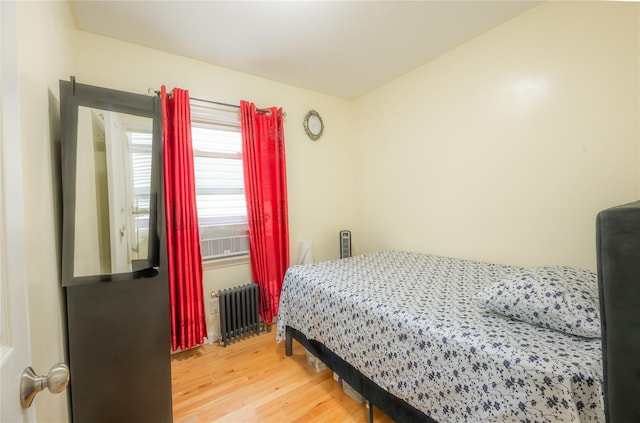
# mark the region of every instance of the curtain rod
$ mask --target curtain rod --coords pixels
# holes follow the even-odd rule
[[[238,105],[227,103],[210,100],[192,97],[189,97],[190,100],[198,101],[213,104],[229,107],[240,109],[240,106]],[[256,108],[256,112],[268,113],[272,111],[268,109],[264,109]],[[161,91],[154,90],[151,88],[149,88],[149,92],[152,92],[159,96],[160,92]],[[286,117],[286,112],[283,112],[283,116]]]
[[[238,105],[221,102],[210,100],[203,99],[192,97],[190,97],[190,100],[198,101],[213,104],[229,107],[240,109],[240,106]],[[270,109],[266,109],[256,108],[256,111],[262,113],[270,113],[271,111]],[[283,112],[283,116],[286,117],[286,112]]]
[[[224,106],[236,108],[240,109],[240,106],[238,105],[221,102],[210,100],[203,99],[192,97],[188,99],[192,100],[219,105]],[[261,111],[260,109],[257,110]]]

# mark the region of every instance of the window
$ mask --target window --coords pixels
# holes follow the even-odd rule
[[[242,149],[239,112],[214,109],[192,104],[192,137],[196,191],[202,258],[206,260],[245,255],[249,254],[248,228],[242,162]],[[134,222],[137,238],[146,238],[149,216],[149,176],[151,169],[150,153],[151,149],[151,133],[128,127],[127,134],[131,153],[134,201],[133,208]]]
[[[242,147],[240,127],[240,117],[238,111],[226,111],[202,106],[192,103],[191,110],[196,192],[202,256],[206,260],[249,254],[248,228],[242,161]]]

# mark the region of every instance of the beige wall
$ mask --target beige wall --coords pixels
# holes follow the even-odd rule
[[[633,201],[640,197],[638,7],[637,3],[560,2],[542,4],[358,100],[355,119],[359,226],[356,235],[365,249],[398,248],[520,265],[563,264],[595,269],[595,218],[597,211],[616,204]]]
[[[191,96],[239,105],[241,99],[252,101],[259,107],[280,106],[287,114],[285,120],[291,261],[296,261],[300,239],[312,239],[316,261],[339,258],[338,231],[355,225],[355,192],[351,136],[353,103],[263,79],[205,63],[84,32],[78,30],[75,35],[78,65],[77,82],[140,93],[147,93],[149,88],[158,89],[163,83],[169,89],[177,86],[189,90]],[[251,276],[248,263],[234,266],[204,267],[204,290],[207,301],[211,292],[250,282]],[[325,133],[319,141],[313,142],[307,138],[302,125],[303,118],[309,109],[315,109],[321,114],[325,123]]]
[[[65,362],[65,345],[63,325],[63,311],[60,295],[60,247],[61,212],[59,172],[59,104],[58,81],[74,73],[74,55],[71,30],[74,24],[67,5],[62,2],[18,2],[18,54],[21,126],[23,155],[25,215],[27,259],[27,276],[32,354],[32,366],[38,374],[47,374],[50,367],[59,362]],[[66,393],[57,395],[42,392],[34,402],[38,422],[68,422]]]
[[[558,263],[594,268],[594,221],[597,211],[614,204],[635,200],[640,196],[639,13],[637,4],[545,3],[353,103],[176,56],[78,31],[68,32],[73,23],[65,2],[20,2],[18,9],[21,105],[28,258],[28,279],[34,368],[41,373],[63,358],[62,314],[59,296],[59,181],[56,175],[58,120],[58,81],[74,74],[79,82],[141,93],[162,84],[190,89],[193,96],[234,103],[246,98],[261,106],[281,105],[287,113],[285,128],[289,198],[291,257],[295,262],[299,240],[312,239],[316,260],[338,258],[338,230],[353,229],[355,254],[380,248],[399,248],[524,265]],[[205,272],[205,293],[248,281],[248,265],[215,268]],[[68,420],[64,397],[42,394],[36,401],[38,421],[62,422]],[[308,109],[318,109],[326,124],[325,134],[317,143],[306,139],[301,122]]]

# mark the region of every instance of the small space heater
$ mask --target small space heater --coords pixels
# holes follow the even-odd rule
[[[341,230],[340,233],[340,258],[346,258],[351,257],[351,232],[347,230]]]

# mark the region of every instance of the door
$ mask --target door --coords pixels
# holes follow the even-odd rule
[[[73,80],[60,82],[61,138],[63,177],[62,283],[65,302],[68,355],[70,374],[71,415],[74,423],[150,422],[170,423],[172,419],[170,356],[169,292],[165,256],[160,261],[160,242],[164,242],[162,206],[161,163],[161,111],[159,98],[77,83]],[[122,158],[127,140],[118,134],[131,123],[140,123],[140,117],[145,118],[147,133],[151,134],[147,156],[151,171],[146,174],[146,195],[154,209],[147,220],[148,240],[144,257],[129,261],[126,247],[122,255],[110,251],[112,247],[128,246],[127,239],[131,234],[123,220],[114,219],[127,214],[126,207],[133,197],[114,199],[124,193],[132,194],[127,169],[131,169],[130,158],[118,165],[116,157]],[[88,252],[95,258],[102,255],[110,265],[103,267],[103,260],[94,260],[99,266],[88,267],[79,266],[87,261],[79,255]],[[92,226],[101,226],[103,236],[90,238],[83,236]],[[114,230],[115,242],[110,243],[109,226]],[[112,119],[110,112],[118,112],[118,120]],[[95,207],[98,202],[106,203],[104,207]]]
[[[16,2],[0,2],[0,96],[1,100],[0,111],[0,311],[0,422],[35,422],[35,413],[32,407],[26,410],[21,407],[19,393],[20,376],[23,370],[31,364],[28,319],[28,307],[26,289],[25,245],[22,182],[22,170],[17,62]]]

